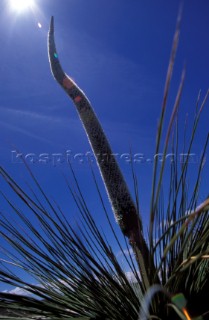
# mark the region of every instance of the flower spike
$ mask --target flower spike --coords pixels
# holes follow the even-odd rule
[[[143,261],[138,264],[143,264],[144,271],[148,269],[149,261],[149,253],[147,245],[142,234],[143,233],[141,219],[131,196],[123,176],[111,149],[111,148],[103,130],[91,105],[88,99],[82,90],[78,86],[63,70],[59,61],[54,38],[54,19],[52,16],[48,38],[48,47],[49,59],[52,73],[57,82],[60,84],[73,101],[85,130],[90,144],[97,161],[98,166],[105,185],[108,196],[117,222],[125,236],[128,237],[129,241],[135,252],[137,259]]]

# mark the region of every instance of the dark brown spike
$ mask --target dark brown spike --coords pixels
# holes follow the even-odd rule
[[[75,105],[82,123],[85,129],[89,141],[97,161],[108,195],[110,201],[112,206],[115,217],[124,235],[128,237],[129,241],[132,246],[137,257],[141,259],[140,268],[144,275],[148,269],[149,261],[149,253],[148,248],[142,234],[142,224],[141,220],[120,169],[114,156],[108,141],[89,101],[83,92],[71,78],[65,74],[58,59],[54,38],[54,20],[52,16],[50,27],[48,42],[49,57],[52,73],[54,77],[67,93],[73,101]]]
[[[52,15],[50,23],[50,27],[48,35],[48,52],[51,70],[54,77],[58,82],[62,87],[63,79],[65,78],[65,74],[64,71],[63,71],[59,61],[56,49],[54,37],[54,18]]]

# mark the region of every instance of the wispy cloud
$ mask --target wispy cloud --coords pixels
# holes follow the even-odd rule
[[[70,121],[65,118],[60,116],[58,117],[54,115],[54,116],[49,115],[42,113],[40,113],[29,111],[22,109],[10,108],[0,107],[0,109],[1,115],[5,118],[6,116],[8,120],[11,119],[19,117],[18,118],[23,120],[25,120],[26,117],[29,120],[33,119],[34,121],[38,121],[51,122],[61,124],[66,124]]]
[[[123,255],[128,256],[135,254],[134,253],[132,248],[128,248],[130,249],[124,249],[123,251],[119,251],[117,254],[117,257],[119,257]]]
[[[21,133],[25,135],[34,139],[48,143],[52,144],[51,143],[51,141],[44,138],[38,135],[31,133],[32,132],[28,130],[24,130],[24,129],[12,124],[6,123],[2,121],[0,121],[0,125],[7,128],[7,129],[17,132]]]
[[[1,120],[0,121],[1,131],[3,132],[2,139],[5,140],[6,144],[14,144],[18,143],[15,136],[14,133],[18,133],[22,134],[24,139],[27,137],[32,138],[31,144],[34,139],[45,143],[51,145],[55,145],[56,141],[59,137],[63,137],[63,132],[67,132],[68,136],[69,135],[78,137],[81,126],[79,126],[79,119],[69,118],[63,116],[51,115],[46,113],[29,111],[22,109],[0,107]],[[54,136],[56,133],[57,139]]]
[[[132,271],[128,271],[125,273],[127,278],[130,282],[137,282],[137,281],[136,277]],[[137,272],[138,277],[141,278],[140,272]]]
[[[15,287],[14,289],[9,290],[5,290],[2,292],[6,293],[18,295],[31,296],[32,294],[33,293],[29,292],[25,289],[19,287]]]
[[[59,32],[59,26],[57,26],[57,32],[58,52],[61,52],[61,61],[64,65],[66,72],[73,73],[80,80],[82,74],[82,82],[84,82],[86,77],[88,78],[88,83],[92,84],[95,80],[96,83],[100,78],[99,82],[101,85],[100,89],[103,90],[102,86],[105,81],[104,89],[108,97],[108,88],[112,87],[111,98],[114,99],[116,92],[112,91],[116,85],[121,87],[119,95],[132,96],[142,97],[146,91],[146,93],[158,89],[152,84],[155,82],[152,77],[147,74],[147,71],[144,66],[131,59],[126,57],[122,52],[118,53],[112,48],[92,37],[88,33],[82,32],[82,35],[75,29],[71,30],[73,35],[75,36],[70,39],[68,34],[66,38],[66,33]],[[123,88],[127,88],[124,92]]]

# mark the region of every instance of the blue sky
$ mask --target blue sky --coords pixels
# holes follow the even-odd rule
[[[131,148],[133,153],[142,153],[147,158],[153,159],[157,121],[160,111],[166,73],[179,5],[179,1],[173,0],[129,0],[113,0],[109,1],[99,0],[37,0],[35,9],[17,13],[9,7],[9,0],[0,0],[0,36],[1,40],[0,91],[0,130],[1,164],[19,181],[27,180],[24,165],[18,162],[15,149],[25,156],[32,153],[35,160],[30,166],[49,196],[55,197],[65,210],[75,211],[65,188],[62,173],[67,174],[68,170],[64,156],[71,154],[74,168],[90,206],[94,212],[98,204],[95,198],[95,189],[88,187],[93,184],[88,165],[85,161],[85,154],[91,150],[73,104],[54,80],[50,71],[47,52],[47,35],[51,14],[55,17],[55,35],[59,57],[64,69],[78,84],[85,92],[90,100],[111,143],[113,151],[119,154],[119,162],[131,190],[133,190],[130,166],[125,159]],[[185,0],[179,47],[168,105],[168,114],[171,109],[179,83],[182,68],[185,62],[187,67],[186,78],[182,100],[180,120],[184,123],[185,113],[191,121],[194,115],[195,103],[200,88],[203,97],[209,86],[209,44],[208,40],[209,20],[209,0]],[[148,161],[142,164],[136,163],[135,168],[139,180],[142,214],[145,220],[149,207],[152,166],[152,162]],[[209,105],[207,102],[201,124],[193,152],[199,155],[201,151],[201,146],[208,131]],[[47,165],[40,162],[43,153],[48,154],[51,160]],[[54,154],[61,154],[63,162],[59,164]],[[104,219],[96,217],[102,226]],[[80,164],[78,153],[85,162]],[[206,172],[208,172],[208,162],[206,162]],[[208,187],[203,197],[207,195]],[[43,27],[38,27],[39,22]],[[102,188],[102,182],[98,180]]]

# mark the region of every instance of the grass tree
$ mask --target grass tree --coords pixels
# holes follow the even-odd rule
[[[156,135],[155,155],[162,149],[162,158],[155,157],[152,182],[148,237],[143,229],[143,220],[138,208],[138,200],[134,202],[103,130],[85,94],[70,77],[66,75],[60,64],[54,41],[54,18],[51,19],[48,41],[49,59],[52,72],[56,80],[73,100],[93,151],[117,222],[125,239],[126,248],[123,247],[109,218],[100,190],[93,172],[93,179],[100,200],[101,212],[106,217],[115,240],[134,279],[130,280],[108,240],[95,223],[72,167],[70,167],[75,186],[67,185],[80,213],[82,220],[77,233],[74,229],[60,207],[51,201],[29,168],[28,169],[37,191],[27,192],[2,166],[0,170],[1,176],[14,193],[14,199],[1,193],[12,213],[12,219],[18,218],[18,223],[12,223],[7,214],[1,213],[0,220],[0,236],[8,243],[3,249],[7,259],[1,259],[0,270],[0,281],[18,287],[32,294],[32,296],[18,295],[4,292],[0,292],[0,318],[41,319],[175,319],[191,319],[195,317],[203,319],[209,316],[209,300],[208,296],[209,284],[209,221],[208,217],[209,197],[200,203],[201,178],[204,167],[206,150],[209,137],[207,133],[193,186],[188,191],[189,160],[201,114],[206,103],[208,91],[202,101],[199,94],[196,104],[196,111],[188,143],[184,145],[184,158],[181,164],[178,160],[179,146],[178,111],[181,99],[185,75],[183,71],[168,125],[164,126],[167,101],[179,38],[180,20],[179,16],[173,42],[166,79],[160,118]],[[26,273],[36,279],[36,284],[24,278],[18,270]],[[27,216],[28,211],[37,221],[41,229],[37,229]],[[172,151],[172,161],[166,162],[167,151]],[[137,194],[137,181],[133,170],[134,183]],[[23,204],[19,207],[16,200]],[[130,253],[131,246],[134,256]],[[165,129],[165,140],[163,133]]]

